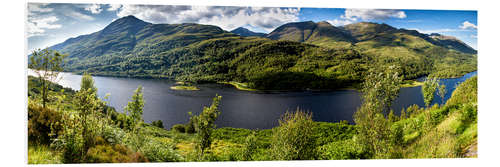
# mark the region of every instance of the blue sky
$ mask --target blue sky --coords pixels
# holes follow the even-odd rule
[[[439,10],[404,10],[382,9],[354,9],[332,8],[279,8],[196,6],[145,5],[93,4],[52,4],[28,3],[27,25],[28,49],[30,51],[36,48],[42,48],[62,42],[68,38],[99,31],[114,20],[123,16],[133,15],[142,20],[153,23],[184,23],[188,22],[195,23],[216,25],[228,31],[242,26],[258,32],[269,32],[281,25],[289,22],[308,21],[327,21],[333,25],[337,26],[364,21],[385,23],[398,28],[413,29],[423,33],[438,33],[456,37],[472,47],[477,49],[477,11]]]

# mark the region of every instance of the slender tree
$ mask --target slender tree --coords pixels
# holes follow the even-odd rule
[[[141,85],[134,91],[131,101],[130,100],[125,108],[125,110],[130,118],[133,120],[133,125],[132,129],[134,130],[139,127],[140,127],[141,123],[142,125],[143,119],[142,117],[144,104],[145,103],[143,97],[143,89]]]
[[[434,98],[437,87],[438,89],[439,84],[437,78],[427,78],[424,82],[422,86],[422,93],[424,101],[424,102],[426,105],[426,107],[429,107]]]
[[[443,84],[442,83],[440,87],[439,85],[438,92],[438,94],[441,98],[441,104],[444,104],[445,102],[445,96],[447,92],[446,90],[446,86]]]
[[[45,109],[48,99],[48,86],[49,86],[48,82],[55,82],[58,78],[60,71],[63,71],[63,60],[66,55],[60,54],[59,52],[46,48],[47,49],[40,50],[40,49],[33,51],[31,56],[29,60],[28,68],[34,71],[39,79],[41,83],[42,104]]]
[[[200,152],[200,157],[198,158],[202,159],[206,149],[210,147],[212,140],[212,132],[215,127],[216,127],[215,122],[217,118],[220,114],[221,113],[219,109],[218,108],[222,96],[216,95],[217,96],[213,98],[213,101],[210,107],[205,107],[200,115],[193,117],[197,120],[194,121],[197,134],[197,147]]]
[[[363,84],[362,93],[362,98],[363,102],[361,106],[354,115],[354,120],[358,127],[359,138],[358,142],[367,148],[368,151],[377,158],[387,158],[391,155],[388,154],[393,150],[390,141],[390,127],[391,123],[385,115],[390,111],[390,107],[394,99],[397,98],[402,78],[399,74],[398,70],[395,66],[391,66],[383,71],[378,71],[374,69],[367,76]]]

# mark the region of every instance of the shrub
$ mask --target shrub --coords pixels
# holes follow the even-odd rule
[[[147,159],[152,162],[172,162],[179,161],[182,159],[180,155],[174,150],[174,146],[169,143],[161,142],[155,139],[150,139],[149,141],[145,143],[141,149]]]
[[[177,131],[175,132],[185,133],[186,131],[185,126],[182,124],[177,124],[173,126],[172,125],[172,130]]]
[[[251,160],[253,159],[252,156],[257,148],[256,142],[257,140],[256,136],[256,132],[255,131],[251,131],[253,132],[245,139],[245,144],[244,142],[243,147],[241,151],[241,160]]]
[[[148,162],[148,161],[141,153],[135,152],[122,145],[118,144],[112,145],[105,144],[103,145],[96,145],[96,146],[89,149],[86,155],[87,159],[88,162],[93,163],[113,163],[134,162]]]
[[[156,120],[158,121],[154,121],[153,120],[152,125],[163,129],[164,128],[162,120]]]
[[[280,160],[305,160],[314,159],[316,155],[315,146],[316,141],[313,129],[315,124],[312,119],[312,114],[297,109],[297,111],[293,113],[286,112],[279,121],[280,126],[273,129],[273,133],[271,147],[271,152],[273,159]]]
[[[61,132],[63,128],[60,122],[62,118],[62,113],[56,111],[50,108],[43,108],[42,106],[28,102],[28,138],[30,141],[34,141],[46,144],[50,144],[51,134],[54,135],[53,138],[57,138],[57,137]]]
[[[347,139],[349,140],[345,140],[333,142],[319,147],[318,148],[319,159],[326,160],[350,159],[362,159],[369,158],[368,154],[362,146],[356,142],[351,139]]]
[[[190,134],[195,133],[196,133],[195,124],[195,120],[191,112],[188,113],[190,117],[189,121],[185,126],[185,132]]]
[[[101,134],[103,139],[107,142],[111,144],[122,144],[122,139],[124,138],[125,134],[125,133],[122,129],[109,125],[105,125],[103,129],[102,134]]]

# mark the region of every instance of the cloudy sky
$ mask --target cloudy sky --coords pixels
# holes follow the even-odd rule
[[[424,33],[437,33],[454,36],[477,49],[477,11],[431,10],[401,10],[379,9],[353,9],[331,8],[277,8],[243,7],[187,6],[152,5],[127,5],[105,4],[52,4],[28,3],[27,23],[28,50],[30,51],[36,48],[42,48],[62,42],[71,37],[92,33],[100,30],[117,18],[133,15],[142,20],[153,23],[195,23],[216,25],[229,31],[238,27],[245,27],[254,31],[267,33],[279,26],[288,22],[307,21],[327,21],[336,26],[365,21],[381,23],[385,23],[398,28],[414,29]]]

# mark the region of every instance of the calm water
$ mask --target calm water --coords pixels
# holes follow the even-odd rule
[[[186,91],[170,90],[173,82],[164,80],[106,77],[94,76],[95,84],[98,89],[98,94],[102,99],[107,93],[111,94],[108,99],[109,105],[114,107],[122,113],[124,107],[130,99],[135,89],[141,84],[144,88],[145,105],[143,115],[145,122],[151,122],[157,120],[162,120],[166,128],[170,128],[173,124],[185,123],[189,120],[188,112],[200,113],[204,106],[209,106],[216,93],[222,96],[220,109],[221,113],[216,123],[218,127],[229,127],[259,129],[267,129],[278,125],[279,117],[288,110],[294,110],[298,107],[302,109],[312,111],[314,121],[334,122],[342,120],[352,121],[352,116],[361,103],[360,93],[354,90],[343,90],[324,92],[313,92],[309,91],[301,92],[256,92],[240,91],[228,85],[210,84],[197,85],[201,91]],[[399,98],[395,101],[393,108],[398,114],[401,109],[414,104],[424,106],[420,87],[401,88]],[[68,73],[63,73],[59,84],[76,90],[80,88],[81,76]],[[477,72],[471,72],[460,78],[440,80],[447,86],[447,94],[445,98],[448,99],[457,84],[477,74]],[[433,103],[441,103],[441,99],[436,97]]]

